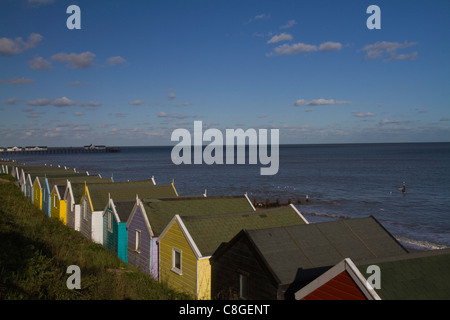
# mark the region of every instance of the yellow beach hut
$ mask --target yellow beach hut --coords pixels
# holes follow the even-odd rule
[[[42,182],[44,181],[41,181],[40,177],[35,177],[33,184],[33,189],[32,187],[33,193],[33,197],[32,202],[35,206],[41,210],[42,210]]]
[[[65,192],[66,186],[67,185],[54,185],[50,196],[51,198],[51,207],[50,209],[52,218],[56,218],[60,220],[64,225],[67,225],[67,203],[64,199],[63,197]]]
[[[170,287],[187,293],[200,300],[212,300],[211,263],[210,259],[221,245],[229,241],[242,229],[257,229],[280,226],[288,226],[309,223],[292,204],[272,209],[259,209],[255,211],[244,213],[236,213],[219,215],[185,216],[175,215],[161,234],[159,241],[160,248],[159,255],[159,270],[160,282],[167,283]]]

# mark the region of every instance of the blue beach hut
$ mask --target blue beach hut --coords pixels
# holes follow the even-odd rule
[[[49,218],[51,215],[51,190],[48,179],[45,175],[44,177],[44,181],[42,183],[42,210]],[[41,180],[42,182],[42,177]]]

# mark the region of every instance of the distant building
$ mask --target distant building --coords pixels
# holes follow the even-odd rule
[[[100,145],[96,146],[91,144],[91,145],[84,146],[84,149],[89,150],[105,150],[106,148],[106,146],[102,145]]]
[[[22,148],[20,147],[15,146],[13,147],[9,147],[5,150],[8,152],[17,151],[22,151]]]
[[[45,146],[27,146],[26,148],[25,146],[25,151],[46,151],[48,148]]]

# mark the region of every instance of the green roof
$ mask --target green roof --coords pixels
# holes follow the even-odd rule
[[[306,223],[294,208],[295,207],[289,205],[270,209],[259,209],[255,211],[244,213],[237,213],[217,215],[201,216],[182,216],[180,217],[185,225],[199,250],[203,256],[212,255],[218,249],[220,245],[229,241],[238,233],[243,229],[258,229],[285,226],[290,226],[304,224]]]
[[[83,195],[85,184],[85,183],[84,179],[83,181],[78,181],[71,178],[67,179],[71,182],[71,186],[74,199],[75,203],[80,203],[82,195]],[[107,179],[94,179],[87,181],[86,182],[88,185],[97,184],[103,184],[108,183],[106,182],[112,183],[111,179],[109,178]]]
[[[158,200],[152,199],[144,199],[142,202],[153,232],[155,236],[158,236],[170,222],[175,215],[185,216],[208,215],[212,215],[230,213],[248,212],[254,209],[253,207],[245,196],[241,196],[207,197],[199,196],[197,197],[182,197],[174,199],[162,199]]]
[[[30,177],[33,184],[36,178],[38,178],[42,188],[43,185],[46,177],[48,178],[46,179],[69,179],[77,177],[87,178],[88,176],[86,174],[76,173],[72,171],[62,169],[65,171],[50,171],[35,173],[30,173]]]
[[[32,165],[28,166],[16,166],[22,169],[27,174],[35,175],[54,174],[64,173],[71,174],[76,174],[74,173],[86,175],[88,174],[86,172],[82,173],[78,173],[76,172],[72,169],[66,169],[63,167],[54,166],[36,165]]]
[[[114,203],[115,209],[118,215],[120,220],[119,222],[127,222],[128,219],[136,203],[136,200],[120,200],[118,201],[114,201]]]
[[[359,218],[286,227],[257,230],[248,230],[247,234],[267,263],[282,283],[293,283],[299,269],[312,269],[332,266],[346,258],[350,258],[354,261],[366,260],[378,257],[386,257],[404,254],[407,252],[379,223],[374,217]]]
[[[361,273],[366,277],[370,276],[366,273],[368,265],[377,265],[380,269],[380,279],[381,289],[374,289],[382,300],[427,300],[450,299],[450,248],[434,250],[421,251],[390,258],[373,260],[359,263],[354,262]]]
[[[84,186],[84,182],[91,183],[104,183],[111,182],[111,179],[102,179],[99,175],[89,176],[80,174],[78,175],[62,175],[36,176],[39,180],[42,188],[45,181],[46,176],[51,190],[55,185],[59,186],[66,185],[68,179],[72,183],[82,183]]]
[[[98,184],[88,185],[89,193],[94,211],[103,210],[107,203],[108,198],[110,197],[115,200],[131,200],[136,198],[137,195],[140,198],[155,198],[176,197],[177,194],[172,184],[160,185],[154,185],[152,180],[141,180],[143,181],[120,182],[105,184]]]
[[[48,181],[51,188],[55,185],[66,185],[68,179],[71,183],[104,183],[111,182],[111,178],[102,179],[99,175],[95,175],[91,176],[82,175],[80,176],[75,176],[53,177],[48,177]]]

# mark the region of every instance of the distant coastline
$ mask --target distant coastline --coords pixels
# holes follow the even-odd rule
[[[437,141],[433,142],[353,142],[331,143],[280,143],[279,146],[282,147],[299,147],[303,146],[312,147],[322,147],[345,146],[353,146],[376,145],[417,145],[450,144],[450,141]],[[139,148],[173,148],[174,145],[117,145],[105,146],[103,145],[93,146],[98,148],[92,148],[92,150],[112,149]],[[45,148],[45,150],[39,149],[23,150],[30,147],[25,147],[19,146],[16,148],[20,148],[24,151],[44,151],[50,149],[54,150],[59,149],[85,150],[90,146],[43,146],[38,148]],[[11,147],[0,147],[0,153],[9,153],[5,150]],[[204,147],[208,144],[203,144]]]

